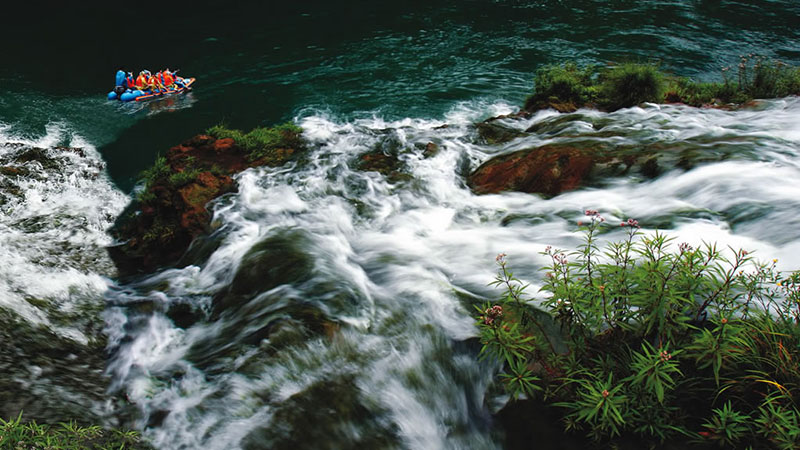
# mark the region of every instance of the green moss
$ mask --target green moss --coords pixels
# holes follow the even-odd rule
[[[144,182],[144,189],[138,194],[137,199],[139,202],[144,204],[152,202],[155,198],[151,189],[154,184],[170,176],[173,171],[167,162],[166,158],[162,156],[158,156],[154,162],[154,164],[140,173],[140,177]]]
[[[151,185],[155,181],[161,179],[170,175],[171,169],[167,162],[166,158],[162,156],[158,156],[152,166],[141,173],[141,177],[144,179],[148,186]]]
[[[204,171],[197,169],[189,169],[187,168],[182,171],[172,173],[169,177],[169,183],[172,187],[177,188],[184,186],[195,181],[198,175]]]
[[[276,151],[282,149],[299,149],[304,146],[301,138],[302,128],[290,122],[272,127],[262,127],[256,128],[247,133],[237,130],[228,128],[223,124],[216,125],[206,130],[208,134],[218,139],[231,138],[239,145],[249,152],[249,156],[252,161],[264,158],[268,160],[279,159],[283,156]]]
[[[152,224],[142,236],[142,242],[154,243],[159,242],[165,244],[172,240],[176,233],[175,224],[167,223],[159,216],[157,216]]]

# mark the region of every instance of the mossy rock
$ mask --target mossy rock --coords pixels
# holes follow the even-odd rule
[[[499,145],[527,135],[525,132],[505,125],[497,121],[486,121],[475,124],[475,126],[481,141],[489,145]]]
[[[300,230],[286,230],[275,235],[270,236],[252,247],[244,256],[227,292],[214,300],[213,311],[215,316],[220,315],[228,309],[247,301],[257,295],[268,291],[280,285],[302,282],[311,278],[314,265],[312,257],[304,249],[305,245],[309,245],[310,239],[306,233]]]
[[[360,393],[354,378],[350,376],[340,377],[317,381],[307,388],[275,406],[275,411],[268,426],[264,426],[250,432],[242,441],[242,448],[249,450],[268,448],[275,450],[295,450],[299,442],[313,443],[313,447],[320,450],[347,449],[391,449],[398,448],[399,432],[388,417],[388,413],[375,406],[365,402]],[[354,424],[358,424],[358,429],[353,429]]]
[[[396,154],[390,153],[386,153],[381,150],[377,150],[360,155],[356,164],[357,169],[363,171],[370,171],[377,172],[385,176],[389,181],[393,182],[406,181],[412,178],[405,170],[404,165]]]

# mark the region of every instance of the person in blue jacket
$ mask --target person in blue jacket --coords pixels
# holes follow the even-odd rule
[[[126,88],[127,88],[126,84],[126,73],[121,66],[116,73],[115,86],[114,91],[119,95],[125,92]]]

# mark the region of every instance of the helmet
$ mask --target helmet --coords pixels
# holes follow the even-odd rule
[[[152,73],[148,70],[145,70],[143,71],[145,75],[150,76],[151,74]]]

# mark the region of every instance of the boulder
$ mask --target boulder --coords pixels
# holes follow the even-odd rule
[[[226,193],[234,192],[238,189],[232,176],[248,168],[267,164],[280,165],[289,160],[295,153],[294,149],[279,149],[270,153],[269,160],[265,158],[253,159],[252,154],[232,138],[217,138],[207,135],[198,135],[168,150],[163,160],[157,162],[156,169],[151,169],[145,189],[117,220],[110,233],[120,243],[107,249],[122,276],[149,272],[156,268],[176,264],[191,264],[190,260],[181,257],[195,239],[210,232],[210,214],[206,207],[209,202]]]
[[[593,155],[585,149],[562,145],[552,145],[523,150],[492,158],[476,169],[468,178],[468,183],[476,194],[497,193],[503,191],[515,191],[544,194],[550,196],[579,187],[584,179],[591,171],[595,163]]]

